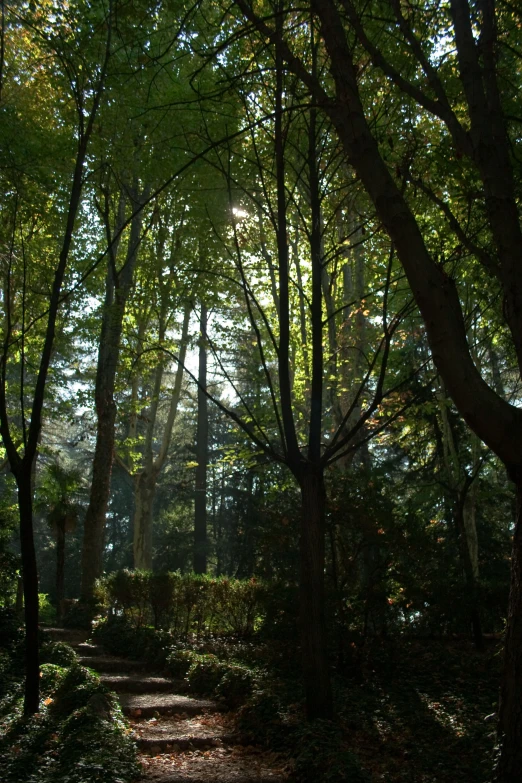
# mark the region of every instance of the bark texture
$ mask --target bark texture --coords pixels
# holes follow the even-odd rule
[[[93,462],[91,492],[85,519],[82,552],[82,574],[81,593],[84,600],[91,600],[95,582],[101,575],[103,568],[103,559],[106,513],[109,499],[114,452],[116,409],[114,394],[125,308],[131,286],[138,253],[142,222],[141,211],[132,221],[125,263],[120,271],[116,272],[116,250],[112,247],[107,271],[105,304],[102,320],[95,389],[95,402],[97,418],[96,446]],[[117,219],[116,232],[124,221],[121,213]],[[133,202],[133,209],[139,202],[137,196]]]
[[[511,581],[503,664],[503,671],[499,709],[499,720],[498,731],[500,751],[496,772],[498,783],[519,783],[522,769],[522,476],[513,476],[516,482],[517,500],[517,515],[513,543],[511,570]]]
[[[325,490],[322,470],[309,468],[304,471],[300,482],[302,507],[302,519],[300,543],[300,611],[302,658],[308,720],[332,718],[333,711],[329,666],[326,644],[326,631],[324,611],[325,516]]]
[[[153,514],[157,480],[166,460],[172,436],[172,432],[181,395],[183,372],[186,356],[191,308],[189,304],[185,304],[178,364],[170,399],[169,410],[158,453],[154,457],[154,433],[165,363],[161,360],[156,369],[154,381],[153,397],[148,414],[147,430],[145,438],[142,469],[135,476],[135,511],[133,521],[133,545],[134,567],[146,570],[152,569],[153,551]],[[166,313],[166,306],[162,310],[162,318]],[[164,338],[163,327],[160,340]]]
[[[157,476],[156,472],[153,467],[148,470],[143,470],[135,479],[135,511],[133,525],[133,539],[134,569],[152,570],[152,550],[153,508]]]
[[[25,639],[26,673],[24,692],[24,713],[28,715],[38,712],[39,706],[39,655],[38,632],[38,577],[33,530],[33,521],[32,486],[30,465],[28,470],[23,470],[19,473],[15,473],[18,489],[18,501],[20,520],[20,535],[23,579],[25,614]]]
[[[62,621],[63,601],[65,596],[64,589],[65,565],[66,520],[66,518],[62,518],[56,523],[56,599],[58,610],[58,618]]]
[[[194,571],[197,575],[206,573],[207,567],[207,477],[209,429],[208,420],[208,404],[205,392],[207,385],[207,352],[206,343],[207,321],[207,306],[202,302],[201,307],[200,322],[198,403],[196,449],[197,465],[195,479],[194,532]]]

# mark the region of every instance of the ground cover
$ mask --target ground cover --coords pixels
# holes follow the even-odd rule
[[[43,642],[41,652],[41,698],[39,712],[29,717],[23,715],[23,679],[21,667],[23,655],[19,636],[15,633],[11,640],[3,639],[5,646],[0,652],[0,764],[2,783],[93,783],[129,783],[140,775],[130,729],[116,698],[93,671],[81,665],[73,649],[66,644]]]
[[[350,664],[337,671],[335,679],[336,721],[305,724],[304,701],[300,680],[298,651],[288,642],[269,643],[216,637],[185,639],[176,645],[165,633],[155,636],[153,629],[142,629],[135,639],[143,655],[162,661],[185,693],[206,695],[219,701],[223,690],[222,681],[236,672],[250,672],[250,679],[237,678],[239,693],[222,701],[234,710],[234,732],[241,736],[243,742],[264,752],[281,754],[293,779],[302,783],[380,783],[452,783],[457,779],[465,783],[487,783],[491,778],[495,739],[494,734],[500,663],[496,641],[488,644],[485,650],[478,653],[466,639],[387,638],[353,642]],[[200,769],[202,758],[213,759],[230,756],[214,749],[191,749],[182,763],[188,764],[192,752]],[[170,754],[161,749],[155,762],[148,757],[146,767],[157,772]],[[104,630],[109,643],[114,633],[108,628]],[[163,643],[163,655],[157,652]],[[103,627],[97,634],[104,637]]]

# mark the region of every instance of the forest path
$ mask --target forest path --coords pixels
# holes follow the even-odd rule
[[[116,657],[105,653],[102,647],[86,641],[87,634],[66,629],[47,629],[52,638],[70,643],[80,657],[81,664],[95,670],[107,686],[117,693],[124,714],[128,717],[138,749],[142,772],[141,781],[155,783],[283,783],[288,777],[286,761],[277,754],[268,752],[260,748],[244,745],[235,729],[235,713],[224,711],[216,702],[206,699],[198,699],[175,692],[181,689],[181,683],[149,672],[143,662]]]

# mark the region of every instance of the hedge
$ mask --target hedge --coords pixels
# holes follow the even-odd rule
[[[167,630],[178,638],[190,635],[225,635],[247,638],[267,624],[274,628],[289,611],[294,614],[295,600],[288,602],[288,606],[274,606],[279,602],[277,596],[286,596],[285,588],[280,585],[268,584],[254,578],[244,580],[191,574],[182,575],[178,572],[156,573],[144,571],[123,570],[109,575],[97,585],[97,600],[110,617],[122,617],[136,629],[152,624],[156,630]]]

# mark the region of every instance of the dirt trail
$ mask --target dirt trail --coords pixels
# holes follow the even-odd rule
[[[53,639],[67,642],[75,648],[82,664],[95,670],[110,689],[117,693],[123,711],[129,719],[139,754],[143,783],[262,783],[284,783],[288,776],[284,758],[255,747],[243,745],[235,729],[233,712],[223,712],[221,707],[211,700],[193,698],[176,692],[180,685],[174,681],[148,672],[144,662],[110,656],[99,646],[86,641],[86,633],[64,629],[47,629]]]

